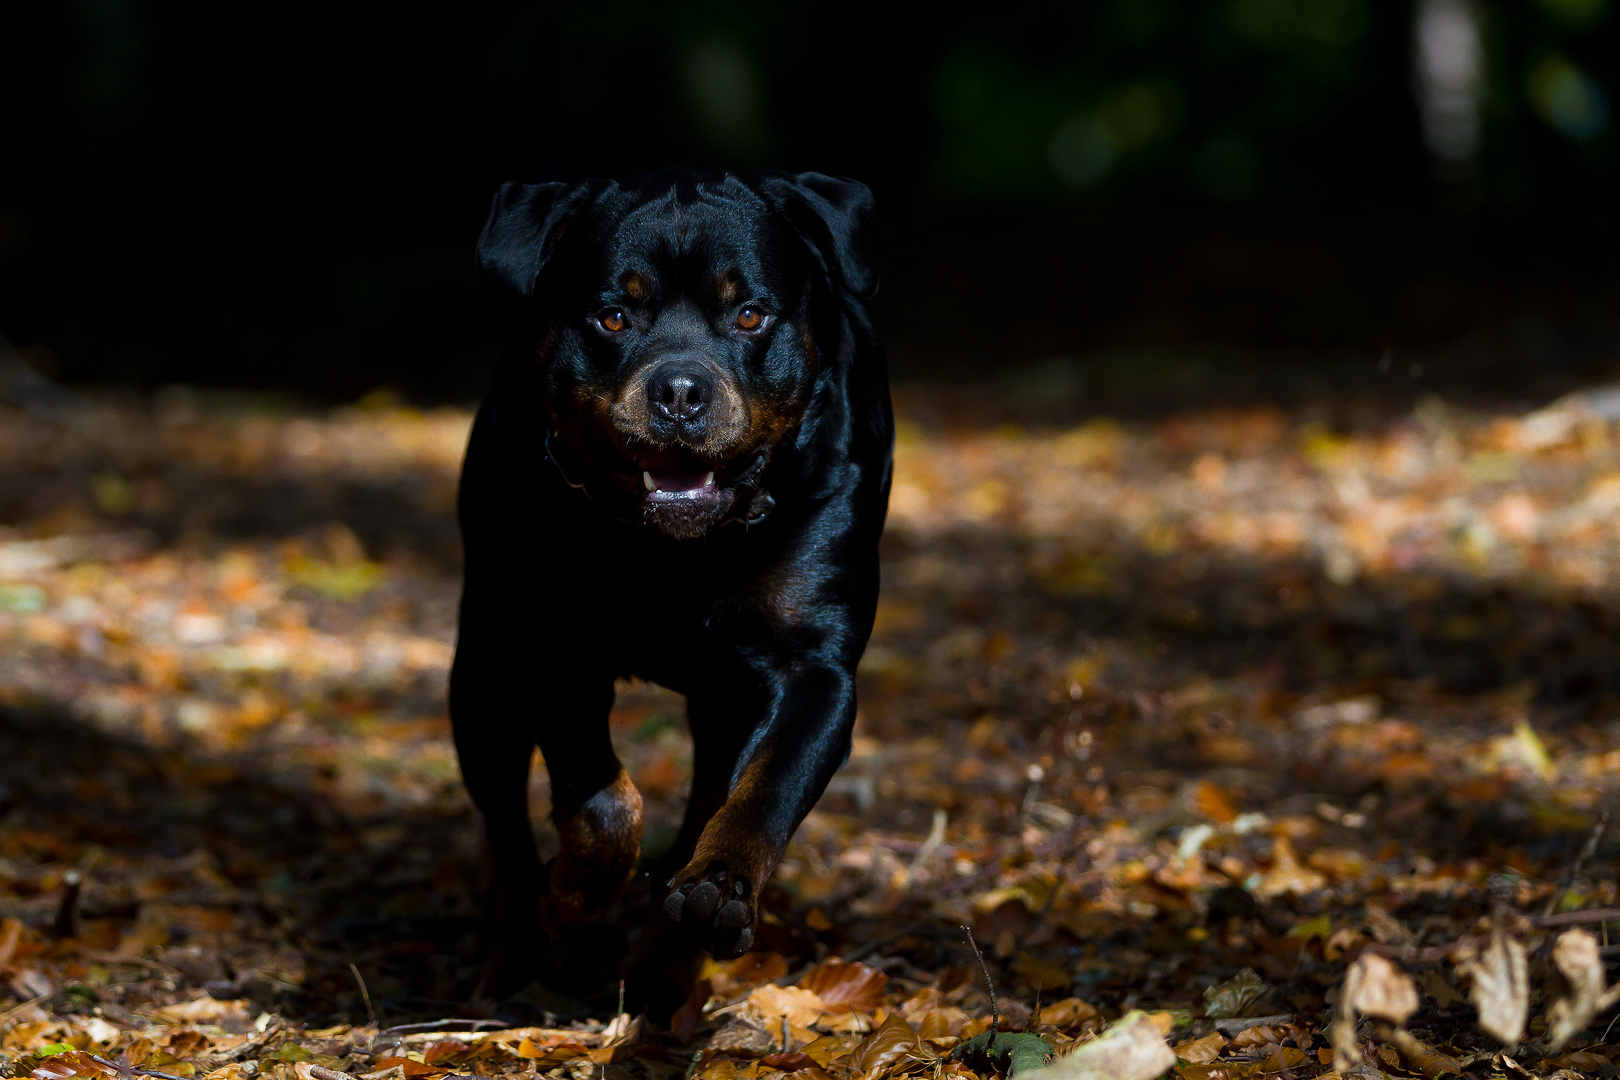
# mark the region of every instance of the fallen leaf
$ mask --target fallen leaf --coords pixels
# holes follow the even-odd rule
[[[837,958],[830,958],[810,970],[799,980],[798,987],[814,992],[825,1005],[828,1012],[841,1013],[854,1011],[873,1012],[882,1002],[883,991],[889,979],[886,974],[859,962],[847,962]]]
[[[1038,1015],[1039,1022],[1062,1031],[1070,1032],[1078,1028],[1081,1024],[1098,1016],[1097,1010],[1082,999],[1075,997],[1065,998],[1042,1007]]]
[[[1174,1053],[1180,1059],[1193,1064],[1206,1064],[1217,1059],[1227,1043],[1226,1038],[1218,1032],[1213,1032],[1196,1040],[1188,1040],[1174,1046]]]
[[[1523,1036],[1529,1007],[1528,962],[1525,947],[1498,924],[1493,928],[1490,942],[1482,953],[1465,959],[1457,968],[1473,977],[1470,997],[1478,1010],[1480,1027],[1511,1049]]]
[[[1409,977],[1400,971],[1387,959],[1375,953],[1363,953],[1348,969],[1340,991],[1339,1005],[1329,1031],[1335,1070],[1343,1074],[1363,1065],[1364,1060],[1357,1037],[1356,1027],[1357,1015],[1364,1015],[1400,1026],[1416,1010],[1419,1004],[1416,989]]]
[[[1590,1023],[1593,1017],[1613,1003],[1616,998],[1606,990],[1606,974],[1597,939],[1585,929],[1575,928],[1566,931],[1558,937],[1551,951],[1553,970],[1549,982],[1552,1001],[1547,1010],[1547,1037],[1550,1048],[1556,1052]]]
[[[1410,977],[1400,971],[1387,959],[1377,954],[1367,953],[1358,958],[1347,971],[1342,992],[1342,1005],[1362,1015],[1401,1025],[1419,1006],[1418,995]]]
[[[760,1060],[761,1066],[785,1072],[794,1072],[815,1066],[819,1064],[815,1059],[801,1051],[787,1053],[775,1053],[767,1055]]]
[[[1245,968],[1231,980],[1206,989],[1204,993],[1205,1016],[1210,1019],[1226,1019],[1247,1016],[1254,1005],[1264,998],[1271,989],[1252,968]]]
[[[858,1074],[866,1074],[898,1060],[917,1046],[916,1038],[911,1028],[898,1012],[891,1012],[880,1026],[869,1034],[853,1051],[849,1066]]]
[[[779,1025],[784,1016],[790,1025],[797,1027],[809,1027],[833,1011],[817,993],[801,986],[783,987],[767,984],[756,988],[747,997],[748,1008],[767,1026]]]
[[[1176,1056],[1151,1018],[1144,1012],[1132,1011],[1113,1025],[1100,1037],[1057,1059],[1047,1067],[1021,1074],[1021,1080],[1152,1080],[1176,1064]]]
[[[762,1057],[778,1049],[778,1036],[765,1026],[746,1017],[733,1015],[711,1036],[706,1045],[708,1050],[739,1057]]]
[[[1303,895],[1319,891],[1327,884],[1326,876],[1299,864],[1287,836],[1279,835],[1274,840],[1272,866],[1263,876],[1254,893],[1262,899],[1271,899],[1284,894],[1296,894]]]

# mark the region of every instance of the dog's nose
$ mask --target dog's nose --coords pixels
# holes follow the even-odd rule
[[[671,362],[662,365],[654,371],[647,384],[648,399],[654,417],[689,426],[699,423],[703,419],[714,394],[714,383],[701,367],[692,363]]]

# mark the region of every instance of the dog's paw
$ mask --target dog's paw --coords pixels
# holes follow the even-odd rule
[[[666,898],[663,909],[669,919],[680,926],[685,935],[694,943],[719,959],[733,958],[747,951],[752,941],[755,916],[754,890],[746,877],[729,872],[723,865],[712,866],[700,877],[687,877],[676,885]]]

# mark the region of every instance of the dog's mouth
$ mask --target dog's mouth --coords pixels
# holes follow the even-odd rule
[[[634,461],[640,472],[640,483],[649,504],[698,503],[717,500],[726,488],[747,484],[764,467],[765,453],[750,455],[723,462],[706,460],[680,446],[647,451],[634,457]]]
[[[712,465],[683,450],[677,448],[654,451],[636,460],[640,467],[642,484],[650,500],[701,498],[705,493],[717,490],[716,481],[717,471]]]

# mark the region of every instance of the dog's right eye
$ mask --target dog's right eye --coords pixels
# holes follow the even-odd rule
[[[599,327],[605,332],[611,334],[616,334],[626,329],[629,325],[627,316],[621,309],[611,308],[597,314],[596,321]]]

